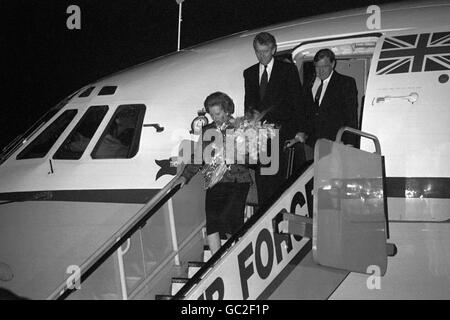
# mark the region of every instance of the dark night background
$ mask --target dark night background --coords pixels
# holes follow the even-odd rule
[[[34,123],[45,111],[76,90],[92,81],[122,69],[177,50],[178,4],[173,0],[0,0],[1,19],[2,69],[2,94],[0,114],[0,149]],[[186,47],[229,34],[322,13],[385,3],[393,0],[342,0],[338,1],[314,0],[184,0],[183,5],[183,17],[181,39],[181,48]],[[70,15],[65,12],[70,5],[78,5],[81,10],[81,30],[69,30],[66,26],[66,21]]]

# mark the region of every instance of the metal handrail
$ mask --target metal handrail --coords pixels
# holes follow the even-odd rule
[[[177,175],[163,188],[142,208],[136,213],[134,217],[130,219],[112,236],[80,266],[81,273],[80,278],[81,283],[85,280],[107,260],[111,256],[115,253],[117,249],[135,233],[138,229],[142,227],[153,214],[169,199],[180,189],[181,185],[179,181],[177,181],[179,175]],[[66,280],[60,285],[59,285],[47,299],[65,299],[73,292],[77,289],[67,287]]]
[[[128,299],[128,293],[126,285],[126,281],[124,264],[123,257],[128,251],[130,249],[131,243],[130,238],[128,238],[127,241],[126,247],[123,251],[121,247],[118,248],[117,252],[118,264],[119,272],[122,297],[123,301]]]
[[[343,133],[347,131],[356,135],[365,137],[369,139],[374,140],[373,141],[375,145],[375,153],[381,155],[381,150],[380,143],[377,137],[374,135],[349,127],[345,126],[347,127],[344,127],[340,128],[336,136],[335,142],[339,143],[342,141],[342,137]]]
[[[179,251],[172,251],[159,265],[159,266],[154,269],[151,274],[144,279],[137,287],[133,289],[133,291],[129,293],[128,298],[132,299],[141,292],[141,291],[148,283],[150,281],[164,269],[169,261],[173,261],[176,260],[176,256],[179,255]],[[205,219],[196,229],[194,229],[191,233],[179,246],[181,250],[187,246],[192,240],[205,226]]]

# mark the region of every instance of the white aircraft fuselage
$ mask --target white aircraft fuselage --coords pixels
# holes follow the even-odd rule
[[[318,48],[329,47],[335,51],[340,72],[354,76],[358,83],[359,99],[364,98],[364,106],[360,105],[361,130],[373,134],[379,138],[386,165],[387,189],[391,241],[397,244],[399,254],[389,260],[388,271],[382,280],[382,290],[367,290],[366,277],[351,273],[330,298],[449,298],[450,274],[450,254],[447,246],[450,241],[450,139],[450,85],[450,1],[420,1],[381,5],[379,28],[373,28],[374,11],[367,13],[365,8],[311,17],[232,35],[158,58],[98,80],[76,91],[55,114],[30,135],[22,137],[0,165],[0,208],[0,262],[8,263],[15,275],[14,279],[1,285],[21,295],[33,298],[46,298],[65,279],[67,266],[82,263],[128,219],[172,179],[176,171],[169,163],[171,157],[178,156],[179,142],[190,137],[191,124],[207,95],[216,91],[226,92],[235,101],[237,117],[244,114],[244,85],[243,70],[257,62],[252,45],[253,38],[260,31],[272,32],[277,41],[277,54],[292,57],[304,81],[303,64],[310,63]],[[139,126],[135,156],[94,158],[101,140],[109,129],[119,106],[145,106]],[[103,115],[79,159],[62,159],[55,156],[90,107],[107,106]],[[41,156],[27,156],[24,150],[60,116],[71,109],[75,114]],[[107,86],[116,87],[112,94],[98,95]],[[362,140],[360,148],[370,150],[370,144]],[[80,97],[85,90],[94,87],[85,97]],[[422,289],[412,290],[417,285]]]

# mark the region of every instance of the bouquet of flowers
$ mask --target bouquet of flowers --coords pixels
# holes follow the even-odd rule
[[[213,154],[210,160],[203,167],[201,171],[204,175],[205,182],[204,187],[206,189],[211,188],[222,179],[225,173],[230,169],[230,165],[226,163],[224,156],[225,156],[224,145],[223,143],[219,143],[213,142],[212,144]],[[226,124],[225,123],[217,129],[223,134],[223,130]]]
[[[258,152],[267,152],[267,140],[274,137],[276,134],[276,128],[274,124],[269,124],[265,122],[261,122],[260,119],[264,115],[258,117],[252,116],[247,116],[236,118],[234,125],[234,130],[231,137],[234,139],[237,152],[237,157],[248,157],[248,162],[255,165],[258,161]]]
[[[276,136],[275,124],[268,124],[260,121],[264,114],[248,115],[242,117],[232,118],[217,128],[222,134],[223,138],[222,143],[213,143],[212,147],[214,151],[210,161],[203,167],[202,172],[205,177],[205,189],[211,188],[222,179],[225,174],[230,168],[231,163],[227,162],[227,152],[237,154],[237,159],[231,158],[235,161],[238,159],[245,159],[245,164],[256,164],[258,160],[258,152],[267,152],[267,140]],[[226,139],[232,139],[232,143],[225,143]],[[233,150],[227,150],[226,146],[233,146]]]

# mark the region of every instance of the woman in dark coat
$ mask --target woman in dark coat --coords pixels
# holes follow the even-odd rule
[[[232,163],[219,182],[207,189],[205,202],[207,238],[210,249],[213,254],[221,247],[221,235],[225,235],[229,238],[233,234],[243,225],[246,200],[252,179],[247,165]],[[202,155],[206,147],[211,144],[210,140],[205,141],[210,133],[218,133],[217,130],[221,131],[223,137],[226,129],[232,128],[234,119],[231,115],[234,111],[234,104],[231,98],[227,95],[221,92],[215,92],[207,97],[204,103],[205,110],[211,115],[213,122],[211,124],[204,126],[202,130],[202,136],[206,138],[202,140]],[[182,185],[188,182],[211,159],[203,159],[203,164],[187,164],[179,178]],[[216,131],[205,134],[210,130]],[[225,143],[224,139],[221,143]]]

